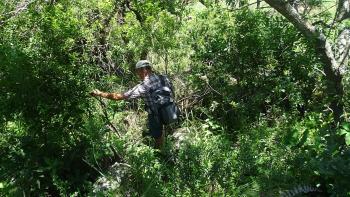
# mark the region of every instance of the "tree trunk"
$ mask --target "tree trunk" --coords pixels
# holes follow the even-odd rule
[[[339,21],[337,22],[344,20],[348,18],[350,18],[350,0],[339,0],[338,3],[338,5],[336,11],[335,21]]]
[[[110,74],[116,74],[120,76],[124,75],[124,70],[120,67],[119,67],[108,57],[107,52],[109,47],[107,42],[108,34],[110,30],[111,21],[113,20],[120,9],[121,8],[119,7],[124,5],[120,5],[116,2],[115,1],[114,7],[110,14],[102,22],[102,26],[98,33],[96,33],[97,41],[98,39],[98,44],[94,47],[93,51],[94,61],[97,64],[105,71]]]

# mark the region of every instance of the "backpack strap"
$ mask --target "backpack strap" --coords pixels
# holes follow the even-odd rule
[[[163,75],[159,75],[161,83],[161,84],[163,87],[166,86],[165,81],[165,76]]]
[[[175,98],[175,94],[173,85],[171,81],[170,81],[166,75],[159,75],[161,82],[161,83],[163,87],[167,87],[170,88],[172,95],[173,98]],[[165,81],[169,82],[168,83],[167,85]]]
[[[170,87],[167,86],[165,80],[166,82],[167,77],[164,75],[158,75],[159,78],[161,83],[161,88],[153,89],[152,87],[149,92],[151,95],[157,90],[164,90],[168,91],[169,88],[172,94],[173,93],[174,95],[172,84],[169,84]]]

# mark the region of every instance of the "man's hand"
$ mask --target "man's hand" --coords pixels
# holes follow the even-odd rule
[[[101,96],[102,92],[100,90],[96,89],[91,92],[90,93],[91,96],[96,96],[94,97],[98,96]]]
[[[120,100],[127,99],[123,94],[119,93],[113,93],[103,92],[97,89],[96,89],[91,92],[90,91],[90,95],[95,97],[99,96],[100,97],[109,99],[114,100]]]

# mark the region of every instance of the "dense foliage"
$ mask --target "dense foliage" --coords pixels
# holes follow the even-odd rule
[[[0,194],[6,196],[235,196],[277,196],[308,187],[311,193],[322,196],[350,196],[350,165],[349,72],[343,74],[344,95],[340,101],[344,106],[340,122],[335,120],[323,65],[313,41],[307,38],[287,20],[269,8],[263,9],[248,6],[248,1],[183,1],[127,0],[123,1],[97,0],[24,1],[20,3],[12,0],[0,2],[0,166]],[[120,102],[96,99],[88,94],[94,88],[114,92],[123,92],[137,83],[133,67],[138,60],[145,58],[152,61],[157,72],[168,74],[175,84],[177,99],[182,109],[182,123],[166,129],[168,134],[165,146],[161,151],[152,148],[142,134],[146,129],[146,115],[140,101]],[[311,20],[321,19],[328,22],[333,20],[331,5],[320,1],[304,1],[308,11],[302,14]],[[317,23],[317,28],[328,32],[328,39],[335,41],[341,29],[349,27],[349,21],[327,28],[321,23]]]

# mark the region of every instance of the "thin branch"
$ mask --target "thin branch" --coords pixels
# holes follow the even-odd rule
[[[310,18],[313,18],[322,14],[325,12],[329,11],[331,9],[337,5],[338,4],[334,4],[334,5],[318,13],[311,16]]]
[[[0,27],[2,26],[11,19],[17,16],[21,13],[28,9],[29,5],[35,2],[35,0],[31,1],[33,0],[27,0],[23,1],[16,6],[15,10],[9,12],[9,13],[3,15],[7,15],[7,16],[4,20],[0,20]]]
[[[124,161],[123,160],[122,156],[116,151],[116,150],[112,145],[109,145],[109,147],[113,153],[114,159],[118,162]]]
[[[118,136],[118,137],[122,137],[121,136],[116,128],[111,122],[108,117],[107,107],[105,103],[103,102],[101,98],[93,97],[96,98],[98,100],[101,106],[105,120],[107,123],[109,129],[115,132]]]
[[[183,102],[185,100],[195,97],[197,94],[197,97],[199,92],[200,94],[200,91],[198,91],[194,92],[192,95],[185,97],[184,97],[178,100],[178,102]]]
[[[320,24],[324,26],[325,27],[329,28],[333,28],[333,22],[332,24],[328,24],[322,20],[318,20],[320,21],[316,21],[312,23],[312,25],[316,25]]]
[[[208,83],[207,82],[208,87],[216,93],[221,96],[223,96],[223,94],[222,94],[216,90]]]
[[[316,67],[313,67],[318,71],[324,76],[326,76],[326,74],[324,73],[325,72]]]
[[[235,9],[230,9],[230,11],[242,10],[243,9],[253,5],[257,4],[257,1],[254,2],[246,5],[245,5]]]
[[[84,159],[82,159],[85,163],[95,170],[97,171],[95,172],[98,172],[101,176],[105,177],[107,176],[103,174],[102,171],[99,170],[94,166]]]

